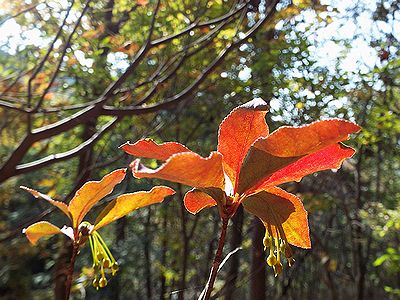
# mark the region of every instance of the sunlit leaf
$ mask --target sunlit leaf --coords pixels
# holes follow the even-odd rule
[[[109,203],[102,211],[96,219],[94,226],[94,231],[118,219],[139,208],[150,205],[155,203],[159,203],[163,201],[165,197],[172,195],[176,192],[172,189],[164,186],[157,186],[152,188],[149,192],[143,191],[133,193],[125,194],[119,196],[114,200]]]
[[[192,189],[185,194],[184,200],[184,204],[186,208],[190,213],[195,214],[196,214],[203,209],[217,205],[217,203],[212,197],[205,193],[201,191],[196,189]]]
[[[223,156],[224,170],[231,180],[234,187],[237,185],[237,180],[241,165],[250,147],[257,138],[267,136],[269,131],[265,120],[265,116],[268,110],[268,104],[259,98],[246,103],[234,109],[221,123],[219,128],[218,143],[218,150]]]
[[[241,168],[238,192],[242,193],[248,190],[259,186],[275,172],[287,166],[308,155],[318,151],[328,146],[339,142],[348,139],[349,134],[359,131],[360,127],[354,123],[343,120],[334,119],[319,121],[300,127],[282,127],[275,131],[267,137],[258,139],[250,148]]]
[[[301,156],[312,153],[325,147],[332,144],[349,139],[349,134],[357,132],[361,129],[357,124],[345,120],[337,119],[330,119],[328,120],[321,120],[299,127],[283,126],[271,133],[268,137],[258,140],[254,145],[254,147],[263,151],[279,157],[288,157]]]
[[[355,150],[340,143],[329,146],[302,158],[272,174],[269,178],[260,185],[257,189],[262,189],[269,186],[275,186],[286,182],[299,181],[305,176],[319,171],[333,169],[338,169],[346,158],[353,156]]]
[[[209,157],[205,158],[193,152],[177,153],[170,157],[165,163],[155,170],[145,167],[137,160],[132,163],[133,175],[137,178],[158,178],[180,183],[196,187],[215,187],[224,188],[224,175],[222,167],[222,155],[217,152],[212,152]]]
[[[307,216],[307,212],[304,208],[300,199],[294,195],[287,192],[277,187],[273,187],[247,197],[243,202],[244,208],[251,213],[257,216],[267,226],[265,227],[271,226],[272,236],[277,237],[276,231],[282,230],[288,242],[293,245],[304,248],[311,248],[311,244]]]
[[[43,237],[52,235],[57,234],[63,233],[60,228],[50,223],[45,221],[40,221],[42,222],[38,222],[31,225],[25,229],[23,229],[23,232],[31,243],[36,246],[38,240]]]
[[[73,227],[77,228],[82,221],[84,217],[88,212],[96,203],[107,195],[111,193],[116,185],[120,183],[124,178],[126,173],[126,169],[118,169],[106,175],[99,181],[91,181],[84,184],[76,193],[69,205],[69,210],[71,214],[73,222]]]
[[[159,160],[166,160],[174,154],[182,152],[192,152],[183,145],[175,142],[170,142],[159,144],[155,143],[152,139],[142,139],[132,144],[129,142],[126,143],[119,148],[123,149],[127,153],[134,156],[138,157],[149,158],[153,158]]]
[[[24,186],[20,186],[20,188],[30,193],[36,198],[41,198],[47,201],[61,210],[67,217],[71,219],[71,216],[69,212],[68,207],[65,203],[58,201],[54,200],[49,196],[45,194],[39,192],[35,190]]]

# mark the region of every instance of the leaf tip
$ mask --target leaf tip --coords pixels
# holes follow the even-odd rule
[[[118,149],[121,149],[125,151],[124,147],[125,149],[130,143],[130,141],[128,141],[118,147]]]
[[[269,111],[269,107],[270,108],[266,101],[265,101],[261,98],[257,97],[259,98],[254,98],[254,99],[248,102],[241,105],[240,107],[244,109],[254,110],[261,111]]]
[[[21,185],[20,187],[19,185],[19,188],[25,191],[30,193],[31,194],[36,198],[39,198],[40,194],[39,196],[39,192],[33,189]]]

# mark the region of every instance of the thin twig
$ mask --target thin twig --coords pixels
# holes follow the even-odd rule
[[[73,36],[80,25],[82,19],[89,7],[91,0],[87,0],[83,9],[73,28],[72,32],[70,33],[61,53],[58,63],[49,83],[46,88],[43,92],[41,96],[36,105],[32,111],[33,113],[37,111],[40,107],[45,97],[48,93],[50,90],[60,71],[61,66],[63,62],[64,57],[69,47]],[[73,4],[72,2],[71,6],[71,8]]]
[[[37,7],[38,5],[44,3],[42,2],[38,2],[40,3],[33,4],[22,10],[18,12],[13,15],[8,16],[2,20],[0,22],[0,26],[1,26],[6,22],[11,19],[18,17],[20,15],[30,11],[31,10]]]
[[[211,296],[211,292],[212,292],[215,281],[219,267],[222,261],[222,254],[226,236],[228,221],[229,223],[229,218],[222,218],[222,223],[219,241],[218,240],[218,245],[217,249],[212,266],[210,276],[208,281],[203,291],[200,295],[198,299],[201,300],[209,300]]]
[[[79,244],[73,242],[71,246],[72,248],[72,253],[70,263],[68,268],[66,281],[65,288],[65,300],[68,300],[70,295],[71,287],[72,286],[74,269],[76,258],[78,254],[79,250]]]

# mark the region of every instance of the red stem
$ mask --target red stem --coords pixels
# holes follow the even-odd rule
[[[226,218],[222,218],[222,223],[220,237],[218,243],[218,247],[214,258],[209,279],[206,285],[206,292],[201,294],[199,299],[205,300],[209,300],[210,299],[214,284],[220,264],[222,261],[222,254],[226,236],[228,221],[229,223],[229,217],[224,217]]]
[[[70,263],[67,272],[65,288],[65,300],[68,300],[69,298],[72,284],[73,278],[74,267],[77,255],[78,255],[79,249],[79,245],[77,245],[74,241],[72,244],[72,253]]]

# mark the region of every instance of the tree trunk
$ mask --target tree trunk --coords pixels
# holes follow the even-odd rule
[[[363,148],[360,149],[359,159],[356,168],[357,178],[357,182],[356,209],[357,209],[355,229],[354,228],[355,234],[356,246],[355,253],[357,260],[356,289],[356,299],[360,300],[364,300],[365,277],[366,267],[364,261],[364,253],[362,240],[363,236],[359,214],[359,212],[363,205],[362,200],[362,184],[361,179],[362,161],[364,153]]]
[[[239,274],[240,258],[239,254],[234,254],[230,259],[230,265],[226,280],[225,291],[225,300],[234,300],[234,293],[236,289],[236,282]],[[243,238],[242,230],[244,214],[242,205],[240,205],[236,213],[232,219],[232,223],[233,223],[231,232],[230,247],[230,251],[234,251],[236,249],[241,246]]]
[[[72,253],[71,248],[71,243],[69,238],[65,245],[60,252],[60,256],[56,264],[55,291],[55,299],[65,299],[66,277],[66,273]],[[71,195],[85,183],[90,177],[90,170],[87,168],[92,164],[93,154],[93,148],[88,149],[90,150],[83,152],[79,159],[79,167],[75,186],[75,190],[71,191],[70,194]],[[94,132],[97,120],[95,119],[89,121],[85,126],[84,130],[81,137],[83,141],[89,139]]]
[[[60,247],[59,256],[56,263],[55,268],[55,275],[54,282],[55,280],[54,297],[55,300],[66,300],[66,294],[67,272],[70,262],[72,254],[72,243],[70,239],[62,236],[64,246]]]
[[[167,257],[166,252],[167,254],[167,249],[168,245],[167,236],[166,231],[167,233],[167,226],[168,216],[167,209],[165,206],[163,213],[162,230],[163,234],[161,238],[162,238],[162,243],[161,247],[162,249],[161,254],[161,258],[160,262],[162,267],[166,267]],[[164,270],[162,269],[161,268],[160,281],[161,283],[160,300],[164,300],[166,299],[165,294],[166,296],[166,278],[164,274]]]
[[[126,216],[116,221],[115,233],[116,235],[116,243],[119,247],[124,241],[126,236],[125,232],[127,221]],[[116,300],[122,298],[120,292],[123,287],[121,284],[121,269],[120,269],[116,276],[113,277],[110,283],[114,286],[111,290],[111,298]]]
[[[266,283],[265,268],[266,264],[264,256],[263,244],[264,230],[264,226],[260,220],[255,216],[253,221],[252,242],[252,251],[251,270],[250,293],[252,300],[266,300],[265,290],[266,292]]]
[[[151,258],[150,260],[151,238],[150,228],[151,224],[151,209],[149,206],[148,210],[148,214],[147,219],[145,226],[145,239],[144,243],[145,265],[145,270],[146,286],[146,290],[147,298],[148,300],[152,299],[152,289],[151,268]]]
[[[181,256],[182,254],[182,266],[181,264],[182,272],[179,285],[179,287],[178,300],[184,300],[185,296],[186,283],[187,271],[187,264],[189,252],[189,240],[187,230],[187,225],[186,210],[184,206],[183,197],[182,187],[183,186],[179,185],[179,191],[181,207],[181,212],[180,216],[181,222],[181,237],[183,246]]]

